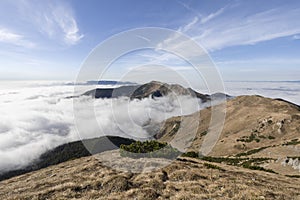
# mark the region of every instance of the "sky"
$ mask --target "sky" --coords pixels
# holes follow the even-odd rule
[[[256,0],[251,1],[233,0],[218,1],[214,0],[155,0],[151,1],[131,0],[91,0],[87,1],[73,0],[60,1],[56,0],[18,0],[14,1],[1,0],[0,7],[0,80],[75,80],[83,63],[93,49],[102,42],[114,35],[134,28],[153,27],[165,28],[177,31],[189,37],[203,47],[219,71],[224,81],[273,81],[300,80],[300,2],[296,0],[270,0],[266,1]],[[155,64],[177,66],[177,70],[183,73],[190,74],[188,64],[169,53],[153,50],[144,50],[126,55],[116,61],[113,65],[111,72],[106,78],[113,79],[115,74],[127,71],[138,65],[147,65],[148,69]]]

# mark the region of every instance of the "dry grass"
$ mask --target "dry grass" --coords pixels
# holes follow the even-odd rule
[[[296,178],[291,178],[279,175],[264,172],[248,170],[220,164],[216,165],[225,170],[207,168],[204,162],[197,159],[187,158],[183,161],[176,161],[166,167],[153,172],[138,174],[126,172],[118,172],[107,167],[103,166],[101,162],[93,157],[86,157],[64,163],[0,182],[0,199],[86,199],[183,199],[285,199],[300,199],[300,180]],[[133,159],[117,157],[119,163],[127,162],[131,163],[139,161]]]
[[[234,156],[242,153],[251,152],[251,150],[262,149],[250,155],[245,155],[248,157],[280,159],[276,163],[265,162],[262,166],[266,166],[278,173],[289,175],[300,175],[299,170],[295,170],[290,167],[285,167],[280,164],[282,160],[286,157],[300,156],[300,145],[298,144],[300,140],[300,114],[299,107],[286,102],[258,96],[242,96],[229,100],[226,104],[226,117],[224,127],[216,145],[208,156],[221,157]],[[198,152],[203,142],[204,138],[207,134],[216,134],[213,132],[207,132],[211,117],[211,109],[208,108],[188,116],[169,118],[164,124],[159,134],[160,140],[170,142],[173,144],[189,144],[188,141],[193,138],[192,143],[187,151],[193,151]],[[172,127],[180,122],[181,126],[175,135],[172,131]],[[197,133],[194,138],[193,131],[197,128]]]
[[[226,107],[226,117],[223,130],[218,142],[211,153],[211,156],[222,156],[235,155],[249,150],[266,146],[279,145],[294,139],[300,139],[300,113],[299,108],[292,104],[285,102],[257,96],[241,96],[227,101]],[[207,132],[211,117],[211,109],[207,108],[191,115],[182,117],[174,117],[167,120],[158,134],[160,140],[170,142],[173,138],[173,142],[176,142],[176,137],[181,139],[181,143],[191,138],[195,139],[190,150],[199,150],[205,136]],[[172,131],[172,127],[180,122],[181,120],[181,126],[175,136]],[[189,134],[192,134],[195,128],[199,128],[195,136]],[[244,138],[246,142],[240,140]],[[252,135],[254,138],[250,139]]]

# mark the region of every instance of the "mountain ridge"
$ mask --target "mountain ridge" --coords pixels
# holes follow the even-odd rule
[[[176,84],[169,84],[156,81],[152,81],[146,84],[138,85],[126,86],[122,86],[115,88],[97,88],[86,92],[81,95],[86,96],[91,96],[95,98],[116,98],[124,96],[126,97],[130,97],[130,99],[141,99],[149,97],[155,98],[156,97],[166,96],[171,94],[176,95],[187,95],[201,99],[203,103],[208,101],[220,99],[231,98],[228,94],[218,93],[210,95],[206,94],[202,94],[196,91],[191,88],[184,88],[183,86]]]

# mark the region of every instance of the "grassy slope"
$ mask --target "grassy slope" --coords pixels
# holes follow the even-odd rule
[[[7,199],[106,199],[193,199],[289,199],[291,200],[300,198],[300,180],[266,172],[256,171],[215,163],[211,163],[197,159],[187,158],[182,158],[174,162],[168,166],[150,173],[135,174],[128,172],[119,172],[104,166],[102,162],[93,157],[85,157],[63,163],[0,182],[0,199]],[[116,163],[132,165],[140,160],[117,156],[112,158]]]

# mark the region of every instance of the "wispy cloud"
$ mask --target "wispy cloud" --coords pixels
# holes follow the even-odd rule
[[[210,14],[206,16],[201,19],[201,24],[204,24],[217,17],[223,13],[227,7],[222,7],[224,8],[221,8],[215,12]]]
[[[199,18],[198,17],[194,17],[194,19],[190,22],[187,24],[183,26],[178,29],[179,32],[186,32],[190,30],[192,27],[193,29],[193,27],[199,20]]]
[[[8,29],[4,28],[0,28],[0,42],[5,43],[12,44],[17,46],[21,46],[25,47],[30,48],[34,47],[35,45],[34,43],[25,39],[23,35],[18,34]]]
[[[190,6],[190,5],[179,0],[177,0],[175,1],[181,5],[190,12],[196,15],[196,16],[201,18],[202,16],[200,12],[199,14],[199,11]]]
[[[186,24],[180,25],[177,31],[190,36],[194,40],[198,42],[207,50],[211,52],[234,46],[249,45],[254,45],[265,41],[277,39],[283,37],[292,37],[296,40],[299,36],[300,30],[300,20],[296,20],[300,18],[300,8],[284,7],[280,7],[259,11],[244,12],[246,8],[239,4],[230,5],[224,6],[206,15],[201,14],[187,4],[182,5],[187,9],[193,11],[195,14],[194,18],[189,18]],[[163,49],[174,50],[174,52],[184,52],[185,58],[189,59],[194,58],[198,58],[206,54],[204,50],[201,55],[191,47],[191,43],[187,40],[180,41],[179,38],[180,38],[179,34],[174,33],[157,45],[157,51]],[[227,66],[231,65],[236,67],[245,66],[249,69],[255,65],[266,68],[273,66],[279,66],[288,65],[293,67],[300,62],[297,60],[281,60],[270,58],[265,59],[237,60],[215,63],[221,66]],[[156,55],[149,64],[157,64],[172,65],[180,59],[169,53],[165,53],[160,55]],[[180,62],[183,67],[188,64]]]
[[[206,16],[202,14],[198,11],[189,6],[189,5],[179,1],[178,2],[190,11],[192,11],[196,16],[186,24],[180,26],[177,30],[178,33],[175,33],[165,40],[157,45],[157,49],[164,48],[166,48],[170,50],[182,52],[187,52],[184,54],[189,56],[185,56],[186,60],[196,56],[201,56],[198,54],[205,55],[205,51],[199,52],[199,48],[193,48],[193,42],[190,40],[183,39],[180,35],[179,33],[185,33],[193,32],[197,26],[198,27],[200,26],[198,25],[203,25],[212,20],[220,15],[226,10],[227,6],[223,7],[212,13]],[[169,54],[164,55],[160,56],[160,58],[164,58],[172,59]],[[195,40],[195,37],[191,38]]]
[[[300,39],[300,35],[294,35],[293,38],[295,40],[299,40]]]
[[[253,59],[235,60],[218,61],[214,62],[218,65],[227,66],[238,66],[242,65],[244,66],[246,65],[251,66],[255,65],[256,66],[270,66],[283,65],[296,66],[300,65],[300,59],[292,59],[274,58],[266,58],[262,59],[260,58],[258,59]]]
[[[65,12],[65,9],[62,7],[57,7],[53,10],[52,15],[53,13],[53,20],[57,22],[58,25],[61,29],[64,34],[64,39],[66,43],[71,44],[75,44],[81,40],[84,36],[84,35],[79,33],[79,29],[77,25],[77,23],[75,19],[70,12]]]
[[[195,14],[196,17],[191,21],[187,22],[187,24],[179,27],[178,31],[188,34],[195,40],[204,46],[207,50],[212,51],[219,50],[227,47],[243,45],[252,45],[261,42],[289,36],[293,36],[294,39],[297,39],[300,32],[300,10],[299,8],[284,7],[280,7],[259,12],[255,12],[246,16],[242,11],[245,7],[233,6],[225,6],[205,16],[198,13]],[[185,4],[184,3],[185,8],[194,10],[192,8]],[[172,39],[171,36],[168,40]],[[200,20],[196,20],[200,18]]]
[[[22,3],[18,5],[19,10],[26,19],[27,19],[29,23],[33,24],[39,32],[47,36],[52,39],[58,39],[62,41],[66,44],[71,45],[77,44],[84,36],[79,29],[73,10],[71,6],[65,2],[59,1],[42,1],[44,2],[36,1],[22,1]]]
[[[232,46],[245,45],[252,45],[261,42],[289,36],[294,35],[300,32],[300,21],[296,19],[300,18],[300,9],[291,9],[288,11],[283,8],[279,8],[275,9],[269,10],[245,17],[231,16],[227,17],[207,26],[201,35],[195,36],[195,39],[203,44],[207,48],[212,51]]]

